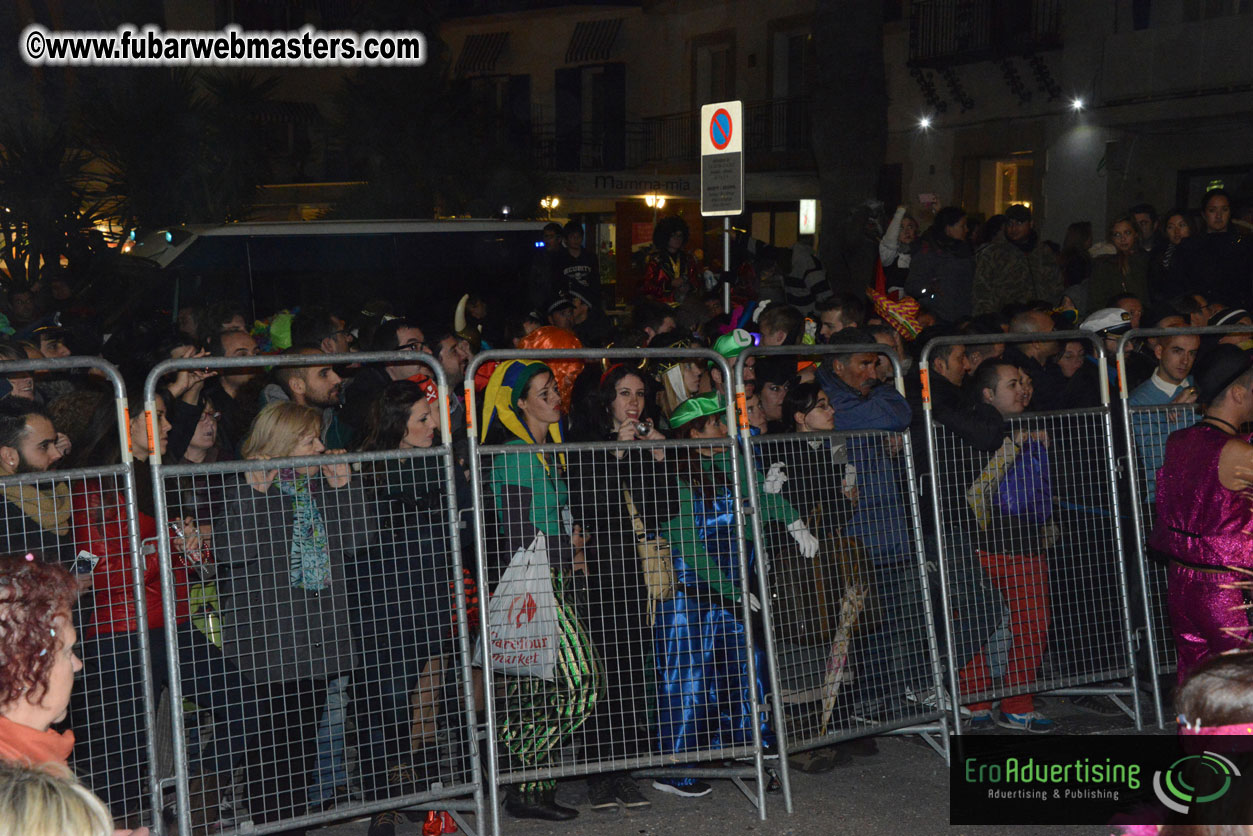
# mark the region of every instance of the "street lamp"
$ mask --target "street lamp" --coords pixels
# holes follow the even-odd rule
[[[540,201],[541,207],[545,209],[548,220],[551,220],[551,212],[560,205],[559,197],[554,195],[552,195],[543,197]]]
[[[653,224],[656,225],[657,219],[657,214],[658,210],[664,208],[666,201],[665,196],[653,193],[649,193],[644,196],[644,201],[647,206],[653,208]]]

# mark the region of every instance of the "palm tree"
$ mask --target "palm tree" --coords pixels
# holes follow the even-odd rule
[[[268,177],[266,150],[258,118],[275,88],[276,81],[251,75],[202,74],[184,70],[128,71],[84,85],[81,103],[85,141],[102,163],[108,192],[122,227],[154,228],[174,224],[223,222],[245,218],[259,185]]]
[[[91,156],[75,148],[65,123],[39,111],[16,98],[8,100],[0,114],[0,257],[11,284],[23,287],[36,286],[42,278],[60,268],[61,259],[79,251],[74,244],[106,216],[109,202],[91,168]]]

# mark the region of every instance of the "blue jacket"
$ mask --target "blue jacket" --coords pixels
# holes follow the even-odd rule
[[[857,539],[874,562],[880,564],[904,563],[914,558],[909,534],[908,503],[903,491],[905,478],[903,452],[891,453],[886,446],[886,437],[875,434],[852,435],[848,442],[849,464],[855,469],[858,498],[851,518],[845,529],[846,534]],[[910,427],[912,412],[904,397],[889,385],[878,385],[864,398],[825,367],[818,373],[818,380],[835,410],[835,427],[836,431],[883,430],[901,433]]]
[[[1131,411],[1130,416],[1132,435],[1146,487],[1144,501],[1151,505],[1155,498],[1155,483],[1157,470],[1163,465],[1167,437],[1175,431],[1196,423],[1195,405],[1188,404],[1140,411]],[[1180,390],[1193,385],[1190,377],[1169,394],[1159,387],[1153,377],[1140,385],[1128,395],[1128,406],[1133,407],[1166,407]]]
[[[835,412],[835,427],[836,431],[871,430],[905,431],[909,428],[912,418],[912,411],[904,397],[890,385],[878,385],[871,389],[869,395],[863,396],[839,379],[829,367],[825,365],[817,372],[817,381],[827,396]]]

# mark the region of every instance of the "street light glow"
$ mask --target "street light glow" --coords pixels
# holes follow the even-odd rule
[[[924,116],[919,119],[918,127],[923,130],[927,130],[931,128],[932,124],[932,119],[928,116]]]
[[[1077,97],[1072,100],[1071,105],[1072,110],[1077,111],[1075,112],[1082,111],[1085,107],[1085,103],[1083,99],[1079,97]]]

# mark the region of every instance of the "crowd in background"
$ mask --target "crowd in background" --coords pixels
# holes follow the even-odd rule
[[[58,480],[58,470],[119,467],[126,459],[107,382],[84,369],[0,373],[0,476],[46,474],[38,481],[5,483],[1,551],[73,570],[85,701],[70,708],[74,767],[122,823],[139,825],[134,787],[145,769],[139,656],[145,635],[158,692],[175,677],[215,730],[199,757],[193,802],[204,827],[228,819],[231,803],[259,824],[329,807],[349,791],[377,801],[433,778],[412,775],[411,698],[422,682],[433,711],[448,713],[455,642],[448,493],[462,509],[471,505],[467,426],[476,427],[480,443],[527,446],[494,454],[483,478],[490,580],[543,537],[563,639],[557,678],[512,677],[497,734],[513,765],[542,767],[557,745],[577,734],[612,758],[744,745],[757,726],[767,744],[776,731],[750,707],[771,685],[749,681],[740,605],[762,591],[742,585],[733,548],[735,491],[724,410],[732,389],[717,365],[703,360],[606,363],[513,361],[487,366],[467,381],[470,359],[487,348],[709,348],[732,362],[748,345],[797,346],[796,356],[750,359],[744,417],[755,436],[871,431],[912,434],[916,469],[925,471],[929,451],[920,408],[925,384],[942,437],[973,465],[938,492],[986,615],[959,640],[962,694],[985,692],[997,678],[1017,696],[968,706],[971,726],[1046,733],[1055,726],[1028,694],[1050,645],[1050,556],[1061,550],[1047,520],[999,505],[978,490],[986,474],[1061,453],[1011,427],[1022,413],[1101,406],[1101,370],[1112,374],[1119,336],[1130,328],[1248,324],[1248,333],[1219,338],[1178,336],[1129,343],[1126,382],[1134,405],[1193,403],[1192,364],[1210,343],[1253,344],[1253,236],[1218,189],[1195,212],[1134,206],[1096,244],[1090,222],[1071,224],[1061,245],[1042,240],[1021,205],[972,227],[962,208],[942,207],[925,223],[900,207],[877,238],[879,258],[862,294],[834,293],[809,241],[784,252],[742,240],[726,311],[721,276],[692,256],[683,219],[662,218],[635,298],[627,308],[606,310],[597,261],[578,222],[544,228],[545,247],[517,288],[529,309],[471,290],[455,310],[398,317],[413,299],[378,300],[357,311],[326,305],[279,313],[260,323],[233,304],[192,306],[100,336],[66,280],[9,292],[0,362],[98,353],[119,367],[125,379],[140,540],[170,539],[177,600],[163,601],[156,548],[144,552],[144,612],[136,607],[123,485],[106,475]],[[851,544],[883,618],[859,634],[852,655],[862,673],[846,696],[850,712],[890,720],[903,700],[920,698],[929,678],[907,611],[921,593],[903,513],[911,490],[901,448],[881,439],[846,448],[781,442],[757,479],[771,550],[811,559],[834,540]],[[164,358],[343,355],[358,351],[412,351],[412,362],[391,362],[185,370],[162,379],[150,433],[142,396],[143,376]],[[237,473],[187,477],[166,488],[171,531],[158,531],[150,458],[169,464],[243,463]],[[578,812],[557,802],[552,780],[511,786],[505,807],[516,816],[567,820]],[[675,594],[655,596],[635,556],[641,529],[668,542]],[[647,807],[648,800],[625,772],[592,779],[592,807]],[[343,761],[344,713],[357,717],[361,781],[350,789]],[[26,725],[25,696],[0,689],[0,727]],[[712,791],[703,779],[658,778],[653,789],[692,798]],[[849,746],[799,756],[796,767],[820,772],[848,759]],[[344,450],[393,454],[355,469],[317,457]],[[452,437],[453,482],[429,454],[446,429]],[[199,594],[212,577],[220,627],[206,631]],[[716,641],[724,656],[713,669],[690,657],[699,640]],[[563,440],[612,442],[597,452],[553,453]],[[684,696],[701,688],[724,695],[720,706],[694,706]],[[0,647],[0,681],[25,651]],[[395,833],[394,813],[373,819],[371,836]],[[810,363],[805,345],[850,346]],[[1145,468],[1150,493],[1160,449],[1147,449]],[[924,385],[918,356],[933,337],[929,376]],[[451,395],[442,403],[431,366],[441,367]],[[293,467],[265,469],[265,459],[306,457]],[[1056,340],[1057,331],[1085,330],[1094,340]],[[43,734],[65,717],[39,717],[33,727]],[[482,413],[468,422],[467,383]],[[173,607],[177,635],[166,635],[165,607]],[[670,438],[699,442],[676,450],[657,445]],[[169,645],[177,647],[178,670],[165,664]],[[989,637],[1004,634],[999,664]],[[67,629],[70,604],[53,612]],[[889,356],[905,377],[900,395]]]

